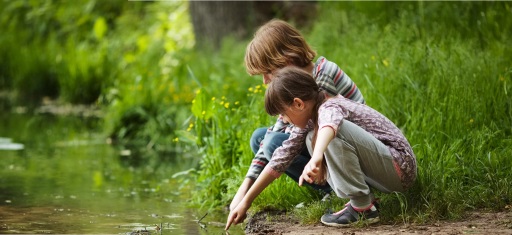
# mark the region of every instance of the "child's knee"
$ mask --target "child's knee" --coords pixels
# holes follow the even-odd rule
[[[257,128],[253,133],[250,140],[250,145],[253,152],[256,153],[258,150],[260,146],[260,144],[263,140],[264,139],[267,128]]]
[[[264,140],[262,146],[265,156],[269,159],[271,158],[274,151],[281,146],[282,146],[283,141],[287,139],[289,135],[287,134],[276,132],[271,132],[266,135]]]

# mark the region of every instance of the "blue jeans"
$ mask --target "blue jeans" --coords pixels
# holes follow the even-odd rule
[[[289,134],[278,132],[271,132],[265,137],[268,128],[257,128],[253,133],[251,137],[250,143],[252,151],[256,154],[260,147],[260,143],[263,141],[264,143],[263,148],[263,152],[266,158],[270,160],[274,151],[279,147],[282,146],[283,141],[288,140]],[[303,150],[294,160],[284,173],[294,180],[294,181],[298,182],[299,178],[303,172],[304,168],[311,158],[311,157],[305,145]],[[310,184],[304,181],[304,184],[312,187],[317,190],[323,191],[325,193],[331,192],[332,190],[328,184],[323,185]]]

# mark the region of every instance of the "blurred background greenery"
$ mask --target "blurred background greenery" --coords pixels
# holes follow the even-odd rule
[[[219,2],[92,0],[62,1],[0,0],[0,107],[3,112],[33,112],[42,105],[82,105],[101,110],[103,133],[114,143],[138,151],[162,154],[173,152],[195,151],[200,161],[195,177],[198,181],[195,202],[211,209],[220,209],[228,204],[244,176],[253,156],[248,143],[254,128],[272,125],[272,119],[262,111],[264,88],[260,77],[251,78],[245,71],[242,61],[246,46],[256,28],[270,18],[282,18],[297,26],[318,53],[337,63],[359,86],[369,105],[385,114],[401,128],[412,144],[419,163],[419,176],[416,186],[403,195],[382,195],[384,215],[387,219],[426,221],[461,216],[465,210],[480,208],[505,209],[512,197],[512,159],[512,101],[511,97],[512,49],[512,5],[508,2],[289,2]],[[306,188],[299,188],[286,177],[281,177],[257,199],[255,209],[273,208],[290,210],[299,202],[306,202],[310,207],[295,210],[304,222],[319,217],[325,208],[315,202],[318,195]],[[148,159],[156,154],[147,154]]]

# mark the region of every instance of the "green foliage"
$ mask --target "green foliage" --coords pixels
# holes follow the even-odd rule
[[[260,98],[264,88],[260,85],[247,88],[250,84],[256,82],[245,74],[242,66],[223,69],[218,67],[209,71],[204,69],[212,65],[198,63],[191,66],[192,76],[203,84],[210,84],[202,87],[196,92],[196,97],[192,102],[192,113],[194,117],[189,126],[187,131],[191,131],[203,157],[200,167],[201,171],[198,177],[199,184],[202,188],[200,198],[216,198],[212,201],[207,201],[203,205],[213,207],[226,203],[229,197],[225,195],[227,187],[232,187],[240,182],[234,180],[230,181],[225,179],[241,179],[249,166],[245,164],[251,159],[250,149],[247,141],[251,134],[246,128],[256,128],[269,122],[269,117],[256,108],[242,108],[249,104],[261,104]],[[241,58],[243,50],[236,50],[229,57],[234,59]],[[220,54],[228,53],[225,51]]]
[[[57,98],[63,102],[93,104],[103,105],[106,113],[105,122],[105,131],[114,141],[135,148],[143,147],[150,150],[165,151],[180,151],[184,145],[172,141],[175,137],[174,133],[190,114],[188,110],[194,94],[197,84],[189,83],[187,68],[189,61],[189,53],[194,44],[194,39],[188,13],[188,2],[161,2],[149,3],[122,1],[99,1],[91,0],[69,1],[30,1],[17,0],[0,2],[2,7],[0,19],[0,25],[8,31],[0,36],[0,58],[8,63],[0,64],[0,90],[13,90],[17,92],[17,101],[24,106],[29,101],[37,104],[44,97]]]
[[[44,96],[52,97],[56,97],[59,91],[57,73],[57,67],[49,61],[53,59],[50,53],[55,45],[49,44],[45,45],[36,40],[31,44],[23,44],[17,47],[6,46],[1,51],[6,53],[1,55],[2,61],[6,61],[6,64],[0,65],[2,74],[1,73],[0,78],[4,80],[2,90],[12,86],[24,89],[16,89],[17,95],[22,102],[32,102]],[[16,44],[18,39],[17,34],[3,36],[3,45],[8,45],[12,43]]]
[[[78,43],[74,40],[69,40],[64,44],[65,50],[57,55],[58,77],[59,78],[60,98],[72,103],[94,103],[98,98],[102,92],[102,88],[111,85],[112,79],[109,74],[114,72],[111,69],[114,64],[109,57],[108,59],[106,44],[95,46],[85,43]]]
[[[105,18],[101,16],[106,8],[110,12],[113,6],[120,9],[123,5],[112,5],[107,8],[105,3],[93,1],[29,1],[17,0],[0,2],[1,9],[0,25],[5,31],[0,37],[0,58],[10,63],[1,64],[0,77],[4,89],[12,88],[18,92],[18,100],[22,103],[30,102],[37,103],[42,97],[47,96],[54,98],[61,96],[62,100],[74,103],[94,103],[104,87],[110,85],[110,76],[113,72],[110,60],[106,56],[105,43],[94,39],[93,28],[97,39],[103,39],[97,36],[105,36],[107,32],[106,20],[112,21],[117,15],[107,14]],[[103,49],[95,50],[102,45]],[[108,2],[114,4],[114,0]]]
[[[188,19],[186,2],[146,3],[139,2],[82,0],[78,1],[35,1],[13,0],[15,1],[0,1],[1,10],[0,25],[5,31],[0,37],[0,58],[9,63],[3,63],[0,67],[0,82],[2,90],[12,88],[20,93],[18,97],[22,104],[27,96],[37,103],[43,96],[58,97],[64,102],[92,104],[97,101],[101,94],[109,93],[108,89],[124,82],[120,79],[147,72],[143,65],[148,65],[159,73],[152,76],[167,76],[177,60],[174,55],[176,51],[193,47],[194,42],[191,26]],[[112,100],[101,99],[102,102],[108,102]],[[132,65],[139,62],[137,66]]]
[[[115,41],[123,52],[118,58],[118,70],[112,85],[100,96],[100,101],[106,105],[107,116],[105,120],[105,129],[114,139],[122,144],[141,146],[159,151],[182,151],[185,145],[173,140],[176,138],[175,132],[190,115],[189,108],[197,85],[189,82],[187,67],[190,62],[191,49],[194,44],[192,29],[188,16],[186,2],[163,2],[149,5],[144,9],[149,15],[141,21],[139,15],[134,12],[128,12],[117,19],[117,24],[123,27]]]

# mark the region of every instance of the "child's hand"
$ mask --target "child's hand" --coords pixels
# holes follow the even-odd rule
[[[247,215],[248,214],[246,214],[249,207],[242,202],[241,202],[232,210],[231,211],[228,217],[228,219],[226,225],[225,230],[228,230],[231,225],[231,224],[235,224],[235,225],[244,221]]]
[[[323,184],[325,183],[325,179],[324,174],[325,176],[325,170],[326,170],[321,161],[319,162],[314,162],[311,159],[305,167],[302,174],[299,179],[299,184],[301,187],[304,181],[304,180],[309,183],[311,184],[315,183],[316,184]]]

